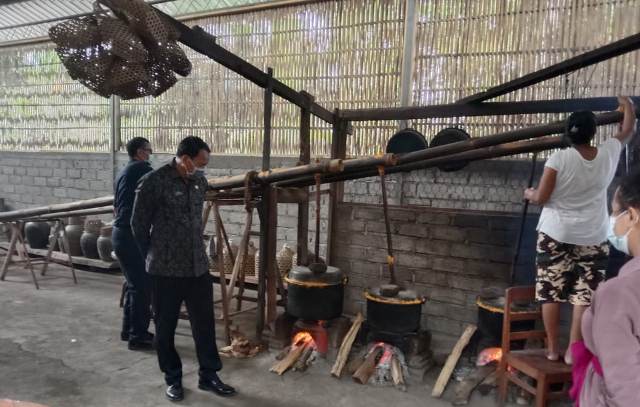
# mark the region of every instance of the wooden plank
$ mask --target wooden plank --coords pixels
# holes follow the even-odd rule
[[[277,300],[278,280],[280,276],[277,270],[276,258],[277,252],[277,235],[278,213],[277,194],[275,188],[269,186],[269,194],[265,198],[269,203],[267,215],[269,228],[268,231],[268,243],[266,252],[261,252],[261,258],[263,257],[262,253],[265,253],[266,263],[266,321],[269,325],[277,319]]]
[[[338,204],[343,201],[344,189],[344,182],[338,182],[330,184],[330,188],[327,238],[327,252],[326,254],[327,264],[331,265],[335,263],[334,255],[335,251],[335,238],[334,234],[336,213]],[[345,130],[349,123],[344,120],[338,120],[333,126],[331,150],[331,159],[346,159],[346,145],[347,140]],[[340,111],[336,108],[335,114],[337,117]]]
[[[437,398],[441,397],[444,391],[452,373],[464,349],[475,332],[477,328],[475,325],[468,325],[463,332],[446,361],[435,384],[431,396]]]
[[[354,342],[362,324],[364,318],[360,312],[358,314],[352,325],[347,333],[344,337],[334,364],[331,370],[331,375],[337,378],[340,378],[345,365],[347,361]]]
[[[484,366],[478,367],[468,376],[462,381],[456,384],[454,391],[454,396],[452,403],[454,406],[467,405],[469,401],[472,391],[492,373],[496,371],[496,368],[494,364]]]
[[[638,33],[587,52],[574,57],[499,85],[480,93],[474,94],[459,100],[460,103],[475,103],[494,98],[532,85],[597,63],[635,50],[640,49],[640,33]]]
[[[617,98],[613,97],[595,97],[591,98],[557,99],[513,102],[489,102],[470,104],[457,103],[422,106],[415,106],[365,109],[345,109],[340,111],[340,118],[351,121],[390,120],[409,120],[431,118],[492,116],[524,114],[555,113],[568,113],[580,110],[603,111],[611,111],[616,109],[618,105]]]

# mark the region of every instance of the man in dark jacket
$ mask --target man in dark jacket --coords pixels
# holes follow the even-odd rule
[[[152,171],[149,160],[152,150],[148,139],[137,137],[129,141],[126,146],[130,161],[120,173],[116,179],[115,186],[114,207],[115,215],[112,237],[113,247],[126,280],[121,339],[128,342],[128,349],[133,350],[147,350],[152,349],[152,334],[148,332],[150,321],[150,280],[145,270],[144,259],[135,242],[130,226],[130,222],[135,196],[135,190],[140,179],[146,174]]]
[[[184,300],[189,316],[199,364],[199,388],[224,396],[235,395],[235,390],[221,381],[216,373],[222,367],[215,340],[212,281],[208,271],[208,263],[202,235],[203,230],[202,211],[208,184],[204,176],[204,169],[208,163],[210,149],[201,138],[190,136],[180,141],[176,156],[170,163],[150,173],[142,179],[137,191],[131,223],[134,235],[146,260],[147,272],[151,275],[153,301],[156,318],[156,346],[160,368],[165,375],[167,398],[172,401],[181,401],[184,395],[182,384],[182,367],[180,358],[174,346],[174,338],[181,305]]]

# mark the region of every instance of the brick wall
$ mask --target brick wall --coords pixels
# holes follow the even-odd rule
[[[429,299],[423,309],[422,326],[433,333],[434,349],[449,349],[461,334],[464,324],[476,322],[475,299],[481,288],[492,286],[507,287],[514,246],[520,219],[515,215],[456,210],[438,210],[430,208],[405,206],[391,208],[390,215],[394,250],[396,254],[397,274],[400,283],[414,288]],[[350,278],[346,291],[345,307],[347,313],[367,312],[362,293],[364,289],[388,281],[386,266],[386,240],[382,209],[377,205],[346,203],[339,205],[337,214],[336,253],[336,266],[342,268]],[[527,221],[523,248],[517,281],[530,283],[534,275],[533,263],[535,252],[533,243],[536,216]]]

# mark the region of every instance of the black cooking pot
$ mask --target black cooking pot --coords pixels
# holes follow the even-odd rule
[[[426,149],[428,145],[426,138],[419,132],[410,128],[406,128],[395,133],[388,142],[386,148],[386,153],[402,154]]]
[[[302,266],[294,266],[289,273],[285,280],[288,285],[288,290],[286,310],[289,315],[306,320],[330,320],[341,316],[343,309],[344,287],[347,281],[340,269],[322,264],[312,264],[308,267]]]
[[[431,148],[467,140],[471,139],[470,135],[460,128],[450,127],[452,128],[446,128],[440,131],[437,135],[433,137],[429,146]],[[441,171],[448,172],[458,171],[464,168],[469,163],[466,161],[452,161],[452,162],[440,165],[438,167]]]
[[[367,301],[367,319],[368,323],[374,330],[392,333],[406,333],[415,332],[420,329],[421,310],[422,306],[425,302],[425,298],[404,298],[399,296],[393,297],[385,297],[376,293],[374,289],[365,292],[365,297]]]
[[[478,309],[478,332],[479,338],[477,346],[479,351],[486,348],[495,347],[500,347],[502,342],[502,335],[504,316],[504,297],[490,298],[486,298],[478,297],[476,301]],[[529,331],[535,329],[535,321],[529,320],[524,320],[520,321],[511,321],[511,331],[515,332],[522,331]],[[527,304],[519,308],[516,306],[512,306],[512,313],[525,312],[529,312],[535,309],[535,304]],[[517,350],[523,349],[526,341],[524,340],[512,341],[511,348]]]

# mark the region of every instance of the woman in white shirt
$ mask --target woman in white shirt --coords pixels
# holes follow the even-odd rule
[[[635,124],[635,109],[629,97],[619,97],[620,109],[624,115],[618,134],[596,147],[590,145],[596,130],[595,114],[585,111],[572,113],[567,120],[566,134],[573,147],[552,153],[546,163],[543,174],[537,189],[531,188],[525,190],[524,197],[533,203],[544,206],[538,224],[536,297],[542,304],[543,319],[548,339],[547,357],[551,360],[557,360],[560,355],[558,340],[560,303],[569,302],[573,308],[569,345],[581,339],[581,319],[586,308],[590,305],[592,294],[604,277],[609,251],[607,240],[608,214],[606,190],[614,177],[622,147],[629,139],[633,132]],[[564,362],[571,364],[571,355],[567,351]]]

